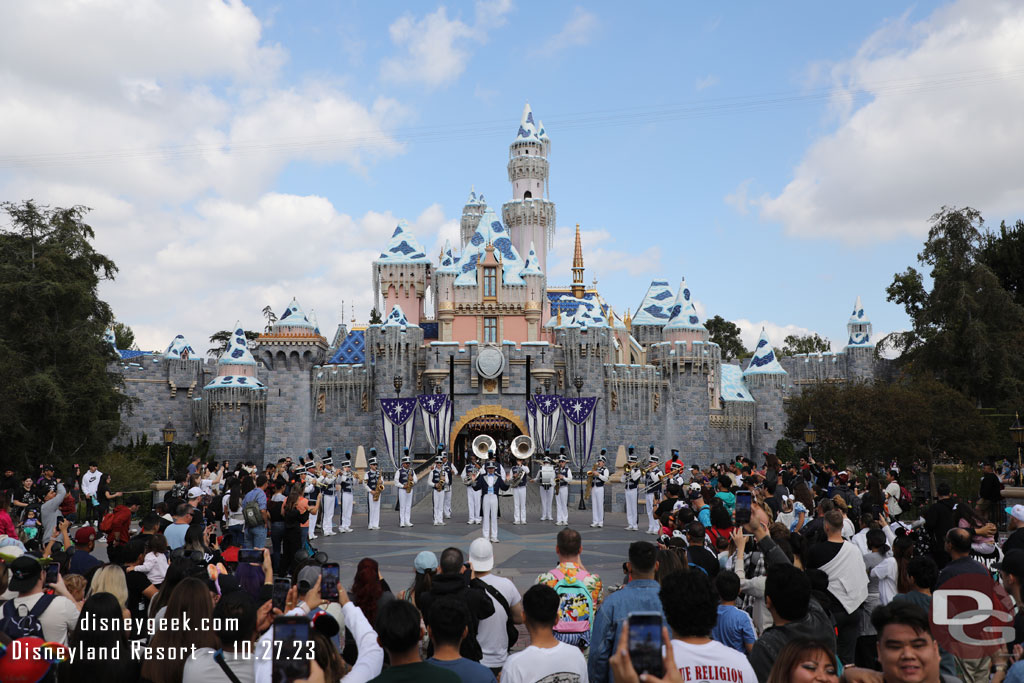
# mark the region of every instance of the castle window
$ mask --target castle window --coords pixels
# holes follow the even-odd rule
[[[532,198],[532,192],[527,190],[524,194],[524,198],[528,199],[531,198]]]
[[[497,318],[493,317],[488,317],[484,319],[483,335],[485,343],[496,343],[497,333]]]
[[[496,281],[497,277],[495,268],[485,268],[483,278],[484,286],[483,297],[496,297]]]

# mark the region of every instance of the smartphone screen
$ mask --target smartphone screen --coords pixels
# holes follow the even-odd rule
[[[56,563],[52,563],[46,566],[46,576],[45,583],[48,585],[52,585],[57,582],[59,574],[59,565]]]
[[[738,491],[735,495],[735,524],[739,526],[746,524],[751,520],[751,497],[752,495],[750,491]]]
[[[238,553],[238,563],[253,563],[262,564],[263,560],[263,549],[253,548],[251,549],[240,549]]]
[[[313,655],[312,644],[309,640],[309,620],[303,616],[284,616],[274,619],[274,630],[272,678],[273,683],[288,683],[309,677],[310,673],[309,657]]]
[[[284,611],[286,603],[287,595],[291,587],[291,580],[287,577],[276,577],[274,580],[272,596],[272,606],[277,609]]]
[[[323,565],[321,575],[321,596],[326,600],[333,601],[338,599],[339,566],[336,562]]]
[[[662,649],[662,616],[658,613],[650,612],[630,613],[628,619],[628,631],[629,653],[634,670],[639,674],[646,673],[658,677],[664,676]]]

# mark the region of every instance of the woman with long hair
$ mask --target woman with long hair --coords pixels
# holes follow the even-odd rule
[[[122,492],[113,492],[110,490],[111,478],[111,474],[104,474],[98,483],[96,497],[99,504],[97,508],[97,519],[102,521],[103,517],[114,503],[114,499],[122,496]]]
[[[862,496],[862,501],[861,510],[866,514],[870,513],[874,517],[884,512],[884,508],[885,498],[878,478],[874,475],[867,476],[867,488],[865,492]]]
[[[151,601],[149,609],[149,616],[154,618],[161,616],[160,611],[166,608],[173,591],[182,580],[195,573],[197,565],[187,558],[181,558],[170,562],[163,581],[157,593]]]
[[[92,596],[99,593],[107,593],[113,595],[117,600],[122,609],[124,618],[128,618],[130,614],[127,605],[129,594],[124,571],[119,565],[108,564],[100,567],[94,572],[86,595],[87,599]]]
[[[790,642],[779,652],[766,683],[838,683],[839,679],[835,655],[828,646],[819,641],[808,639],[798,639]]]
[[[211,623],[214,608],[209,588],[203,580],[189,577],[182,580],[174,589],[167,606],[165,616],[169,623],[185,623],[186,617],[191,624]],[[198,628],[158,629],[150,641],[150,648],[165,648],[164,652],[187,653],[199,648],[219,648],[219,639],[213,630]],[[142,664],[141,677],[153,683],[181,683],[187,655],[180,658],[147,658]]]
[[[77,628],[68,636],[68,645],[73,651],[93,653],[86,656],[78,656],[61,662],[58,669],[60,680],[77,681],[103,681],[107,683],[133,683],[139,679],[139,667],[141,662],[132,656],[127,633],[124,628],[116,625],[123,624],[122,607],[115,595],[105,592],[96,592],[86,600],[81,610]],[[107,628],[93,628],[90,624],[101,623],[99,619],[108,624]]]
[[[731,538],[733,526],[732,518],[725,502],[721,498],[716,498],[712,503],[710,512],[711,526],[706,528],[706,534],[717,553],[720,549],[719,544],[719,539],[725,539],[726,545]]]
[[[280,570],[281,566],[282,547],[286,528],[286,524],[283,512],[283,506],[287,499],[284,493],[286,484],[282,481],[273,481],[273,492],[268,501],[267,505],[271,526],[270,530],[272,565],[276,570]]]
[[[657,551],[657,558],[658,568],[656,573],[655,580],[660,584],[665,577],[677,571],[687,571],[689,566],[680,559],[679,554],[673,549],[662,548]]]
[[[305,500],[302,496],[301,486],[296,483],[292,488],[282,507],[282,512],[285,524],[283,536],[283,554],[280,561],[279,573],[288,575],[295,563],[297,554],[303,549],[303,540],[301,524],[308,521],[309,512],[301,502]]]
[[[378,562],[371,558],[363,558],[357,565],[356,573],[351,591],[352,601],[362,612],[370,624],[376,623],[377,613],[380,605],[394,598],[389,587],[380,574]]]
[[[231,478],[227,483],[227,493],[222,498],[223,521],[225,532],[233,541],[233,545],[241,547],[243,539],[244,521],[241,502],[242,500],[241,483],[237,478]]]

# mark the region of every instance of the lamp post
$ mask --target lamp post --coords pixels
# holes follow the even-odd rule
[[[1022,458],[1024,454],[1024,426],[1022,426],[1019,416],[1019,414],[1015,414],[1015,422],[1010,428],[1011,437],[1017,446],[1018,462],[1018,476],[1024,476],[1021,466]]]
[[[400,397],[400,392],[403,385],[403,379],[401,375],[395,375],[393,379],[393,385],[396,391],[396,397]]]
[[[809,416],[807,425],[805,426],[803,434],[804,440],[808,448],[808,455],[810,460],[812,447],[816,440],[816,429]]]
[[[584,381],[581,376],[578,375],[574,377],[573,382],[577,392],[577,396],[579,397]]]
[[[162,430],[163,440],[167,447],[165,474],[165,479],[169,481],[169,469],[171,453],[171,447],[175,441],[176,431],[170,420]]]
[[[584,464],[582,459],[584,455],[581,451],[578,451],[580,455],[580,492],[578,510],[587,510],[585,499],[584,474],[582,471],[584,467]],[[584,381],[580,374],[573,377],[573,383],[576,389],[578,398],[580,397],[581,391]],[[579,444],[574,444],[578,448]]]

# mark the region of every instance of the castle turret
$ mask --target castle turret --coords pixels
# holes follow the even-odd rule
[[[471,188],[471,192],[463,209],[460,226],[460,234],[461,238],[460,247],[464,247],[469,241],[476,230],[481,217],[486,209],[486,203],[482,193],[478,196],[475,192],[475,188]]]
[[[865,313],[862,305],[860,296],[858,296],[851,316],[847,324],[848,334],[848,342],[845,348],[845,352],[847,364],[847,375],[849,379],[871,381],[874,377],[874,356],[875,346],[872,335],[872,325]]]
[[[526,104],[515,140],[510,145],[508,168],[508,176],[513,188],[513,200],[503,205],[503,222],[509,231],[514,245],[520,253],[525,253],[532,242],[536,247],[541,270],[546,273],[546,255],[553,242],[556,217],[554,203],[548,200],[548,155],[550,151],[550,140],[545,133],[543,141],[540,136],[529,104]]]
[[[762,329],[761,335],[749,364],[743,373],[743,380],[756,402],[755,415],[751,437],[754,454],[773,450],[777,441],[783,436],[786,418],[783,402],[783,396],[787,373],[778,360],[765,330]]]
[[[528,341],[539,341],[543,323],[542,317],[547,300],[546,293],[546,278],[540,267],[535,246],[531,241],[529,254],[519,275],[526,282],[527,288],[525,310],[527,325]]]
[[[663,330],[663,340],[668,341],[697,341],[706,342],[709,338],[708,330],[702,324],[696,310],[691,297],[691,292],[684,277],[680,285],[674,302],[669,312],[669,319]]]
[[[373,264],[374,298],[378,310],[389,311],[396,305],[400,305],[413,325],[418,325],[424,318],[424,299],[427,289],[431,284],[433,266],[423,248],[409,229],[407,224],[403,219],[397,226],[387,248]],[[381,292],[384,300],[381,302]]]
[[[651,282],[642,302],[629,324],[630,331],[636,340],[645,346],[662,341],[662,329],[668,323],[671,316],[671,303],[674,297],[667,280],[656,280]]]
[[[584,279],[584,266],[579,223],[576,227],[574,250],[574,254],[572,266],[572,292],[574,297],[579,298],[583,298],[585,292]]]
[[[217,362],[217,374],[203,389],[203,410],[208,412],[208,422],[210,426],[210,451],[220,456],[233,459],[262,460],[263,452],[264,422],[267,399],[267,387],[258,377],[258,367],[255,359],[250,351],[243,327],[237,321],[226,347]]]

